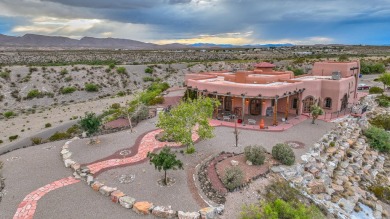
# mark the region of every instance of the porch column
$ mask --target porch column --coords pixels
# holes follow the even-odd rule
[[[286,102],[285,117],[286,122],[288,120],[289,108],[289,97],[291,96],[287,96]]]
[[[225,100],[226,96],[223,96],[222,103],[222,113],[226,112],[225,111]]]
[[[277,116],[277,106],[278,98],[275,98],[274,111],[273,125],[276,126],[278,125]]]
[[[218,118],[218,107],[216,104],[215,109],[216,114],[215,112],[216,115],[216,118]],[[215,97],[216,101],[218,101],[218,95],[217,93]]]
[[[241,118],[242,116],[241,120],[242,118],[242,123],[244,126],[244,121],[245,107],[245,96],[242,96],[242,113]]]
[[[297,100],[298,98],[297,103],[297,116],[301,114],[300,112],[301,110],[301,104],[303,104],[301,100],[301,93],[298,93],[297,96]]]

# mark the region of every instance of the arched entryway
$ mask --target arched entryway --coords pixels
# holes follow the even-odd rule
[[[253,99],[251,100],[250,101],[250,114],[253,115],[260,115],[261,113],[261,105],[262,101],[259,99]]]
[[[310,109],[311,107],[314,103],[314,97],[310,96],[306,97],[303,101],[303,112],[306,113],[310,113]]]
[[[341,106],[340,111],[341,111],[347,108],[348,104],[348,99],[347,94],[345,94],[342,99],[341,102]]]

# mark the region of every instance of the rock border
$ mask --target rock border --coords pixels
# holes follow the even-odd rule
[[[200,209],[199,211],[193,212],[180,211],[172,210],[170,206],[169,207],[163,206],[154,206],[153,203],[145,201],[138,201],[130,196],[124,193],[116,188],[108,186],[94,179],[94,174],[92,174],[89,168],[80,164],[73,160],[71,158],[72,153],[69,149],[69,144],[74,140],[80,139],[76,137],[71,140],[67,141],[61,148],[61,156],[65,167],[72,169],[74,177],[83,181],[92,189],[98,192],[102,195],[108,197],[113,202],[118,204],[127,209],[131,209],[138,214],[143,215],[152,215],[156,217],[163,218],[195,219],[210,219],[217,218],[217,215],[222,215],[224,208],[223,204],[217,207],[212,207],[212,206]]]

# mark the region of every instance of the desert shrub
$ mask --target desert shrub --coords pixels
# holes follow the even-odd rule
[[[153,82],[154,80],[154,78],[150,77],[144,77],[142,78],[144,82],[148,82],[149,81]]]
[[[164,103],[164,97],[160,96],[158,96],[153,99],[149,101],[149,105],[153,105],[160,104]]]
[[[364,130],[364,134],[368,139],[369,146],[380,151],[381,152],[390,152],[390,133],[386,132],[383,128],[379,128],[374,126],[370,126],[365,132]]]
[[[31,138],[32,143],[35,145],[41,144],[43,140],[42,138],[38,137],[35,137]]]
[[[0,144],[4,143],[2,142],[4,141],[0,139]]]
[[[145,73],[152,74],[153,72],[153,68],[149,67],[148,67],[145,69]]]
[[[113,103],[111,106],[112,109],[119,109],[120,108],[120,104],[118,103]]]
[[[115,68],[115,63],[110,63],[109,66],[110,70],[111,69]]]
[[[67,129],[66,133],[72,135],[78,134],[80,131],[80,129],[78,125],[75,125],[71,126],[71,127]]]
[[[222,181],[224,185],[227,189],[232,190],[242,185],[244,178],[244,174],[242,170],[238,167],[234,166],[236,167],[231,167],[227,169],[226,170],[224,175],[222,179]]]
[[[126,92],[122,91],[121,91],[117,93],[117,96],[122,97],[126,95]]]
[[[3,113],[4,117],[8,118],[12,117],[16,115],[13,111],[8,111]]]
[[[64,87],[60,90],[61,94],[69,94],[75,92],[77,89],[74,87]]]
[[[99,89],[98,85],[91,83],[86,83],[85,86],[85,91],[90,92],[97,92]]]
[[[280,218],[285,219],[308,219],[317,218],[315,219],[325,218],[319,209],[314,205],[307,206],[302,203],[298,202],[297,203],[291,202],[287,202],[278,198],[277,200],[270,202],[266,202],[260,203],[261,207],[257,205],[252,205],[244,207],[241,213],[241,218],[246,219],[268,218],[272,219],[276,219]]]
[[[385,91],[381,88],[376,86],[372,87],[369,89],[369,94],[380,94],[384,92]]]
[[[6,71],[4,72],[0,72],[0,77],[7,80],[10,79],[10,72]]]
[[[0,171],[2,169],[4,165],[3,161],[0,160]]]
[[[282,164],[287,165],[292,165],[295,161],[295,155],[292,149],[286,144],[276,144],[272,149],[272,155],[275,159],[279,160]]]
[[[379,106],[384,107],[390,107],[390,97],[386,95],[382,95],[384,94],[381,95],[376,98],[376,102],[377,101]]]
[[[127,71],[125,67],[118,67],[116,70],[118,74],[125,74],[126,76],[127,72]]]
[[[195,147],[192,146],[190,147],[187,149],[186,150],[187,155],[188,154],[192,154],[196,151]]]
[[[70,76],[66,77],[64,79],[65,82],[69,82],[73,80],[74,79]]]
[[[17,139],[19,136],[17,135],[12,135],[14,136],[9,136],[9,141],[12,142],[12,141]]]
[[[51,136],[49,138],[50,141],[56,141],[70,138],[72,136],[68,133],[64,132],[57,132],[55,133]]]
[[[68,74],[68,70],[66,69],[61,69],[60,74],[63,76],[67,74]]]
[[[246,159],[250,161],[255,165],[261,165],[264,163],[265,159],[265,150],[263,147],[254,145],[256,146],[248,146],[244,148],[244,152]]]
[[[0,102],[3,101],[4,97],[4,95],[0,94]]]
[[[51,123],[46,123],[45,126],[45,128],[48,128],[52,126]]]
[[[384,201],[388,203],[390,200],[390,187],[386,186],[375,185],[370,187],[369,186],[369,190],[379,199]]]
[[[390,130],[390,114],[380,114],[373,118],[372,118],[369,120],[370,124],[371,124],[379,128],[382,128],[388,131]]]
[[[329,146],[332,147],[336,146],[335,145],[335,142],[333,141],[331,142],[330,142]]]
[[[36,89],[32,89],[34,90],[30,90],[27,95],[27,99],[31,99],[40,97],[42,95],[40,91]]]

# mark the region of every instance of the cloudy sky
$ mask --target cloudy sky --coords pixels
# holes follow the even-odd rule
[[[79,39],[83,36],[124,38],[156,43],[194,43],[199,42],[210,43],[254,44],[277,43],[312,44],[321,43],[368,44],[390,44],[390,0],[0,0],[0,34],[19,36],[29,33],[48,35],[65,36]]]

